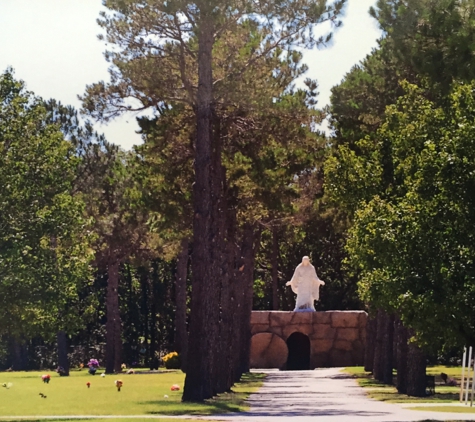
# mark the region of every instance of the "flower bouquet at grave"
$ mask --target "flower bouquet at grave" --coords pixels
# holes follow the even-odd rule
[[[89,369],[88,371],[91,375],[95,375],[96,372],[99,367],[99,363],[97,359],[90,359],[87,365]]]
[[[181,367],[181,359],[178,353],[176,352],[172,352],[165,355],[162,359],[162,360],[164,364],[167,369],[180,369]]]

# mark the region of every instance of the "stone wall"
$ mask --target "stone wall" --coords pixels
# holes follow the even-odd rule
[[[364,360],[364,350],[367,314],[363,311],[296,312],[275,311],[252,311],[251,326],[253,336],[251,342],[251,367],[285,369],[288,356],[287,341],[291,334],[298,332],[307,335],[310,341],[310,369],[321,367],[337,367],[362,365]]]

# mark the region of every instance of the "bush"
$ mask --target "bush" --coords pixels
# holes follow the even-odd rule
[[[162,360],[164,364],[167,369],[180,369],[181,367],[181,359],[178,353],[176,352],[171,352],[163,357]]]

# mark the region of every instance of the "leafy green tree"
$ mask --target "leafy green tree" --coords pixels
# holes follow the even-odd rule
[[[472,194],[474,157],[473,132],[474,99],[471,85],[456,84],[447,104],[441,107],[426,99],[421,90],[414,86],[405,84],[407,94],[398,101],[397,105],[388,108],[387,119],[377,134],[381,142],[391,139],[397,185],[386,198],[376,195],[357,211],[354,225],[349,232],[348,249],[352,266],[360,271],[360,288],[364,299],[386,309],[396,311],[406,327],[411,327],[416,341],[428,350],[437,350],[445,346],[462,345],[473,341],[475,324],[470,310],[473,302],[474,280],[472,260],[473,213]]]
[[[95,241],[92,245],[95,253],[94,263],[98,272],[107,273],[106,326],[106,372],[120,371],[122,362],[122,327],[119,302],[119,282],[121,278],[121,266],[133,258],[149,252],[149,230],[146,224],[148,219],[148,211],[143,201],[145,196],[138,177],[135,154],[122,151],[116,146],[108,142],[103,135],[98,135],[89,121],[81,122],[75,109],[50,100],[45,105],[48,110],[50,120],[59,126],[74,148],[79,161],[73,187],[74,191],[84,199],[86,206],[85,213],[92,223],[91,228],[95,234]]]
[[[79,306],[78,289],[89,280],[91,252],[90,246],[89,223],[84,215],[84,203],[81,198],[72,194],[73,183],[79,162],[70,143],[65,140],[58,126],[50,123],[43,101],[26,90],[23,82],[15,80],[12,70],[8,70],[0,76],[0,175],[2,182],[0,189],[0,272],[1,276],[0,289],[1,305],[0,318],[1,334],[6,333],[20,341],[23,337],[41,333],[46,339],[60,330],[72,331],[78,326],[78,320],[75,314]]]
[[[386,137],[383,146],[377,132],[386,120],[385,109],[406,93],[401,88],[400,81],[405,80],[419,86],[420,94],[440,106],[445,106],[453,81],[470,81],[474,78],[471,64],[474,34],[473,21],[474,1],[390,0],[380,0],[370,12],[377,19],[384,36],[379,42],[379,48],[374,51],[359,65],[354,67],[346,76],[343,82],[332,90],[331,123],[335,131],[332,155],[325,165],[325,191],[329,199],[346,213],[350,225],[355,213],[363,209],[377,196],[384,204],[396,194],[403,180],[397,177],[397,170],[394,166],[392,138]],[[419,351],[409,349],[416,360],[423,361]],[[423,391],[423,382],[418,382],[419,394]],[[407,332],[401,338],[413,335]]]

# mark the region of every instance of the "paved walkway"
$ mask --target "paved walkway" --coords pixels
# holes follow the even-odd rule
[[[417,411],[406,409],[399,405],[386,403],[367,398],[362,388],[357,385],[356,381],[336,368],[309,371],[269,371],[263,387],[258,393],[252,395],[250,399],[250,411],[237,415],[226,415],[212,418],[221,420],[255,422],[283,421],[289,419],[296,422],[358,422],[398,422],[431,420],[475,420],[475,413],[471,414]]]

